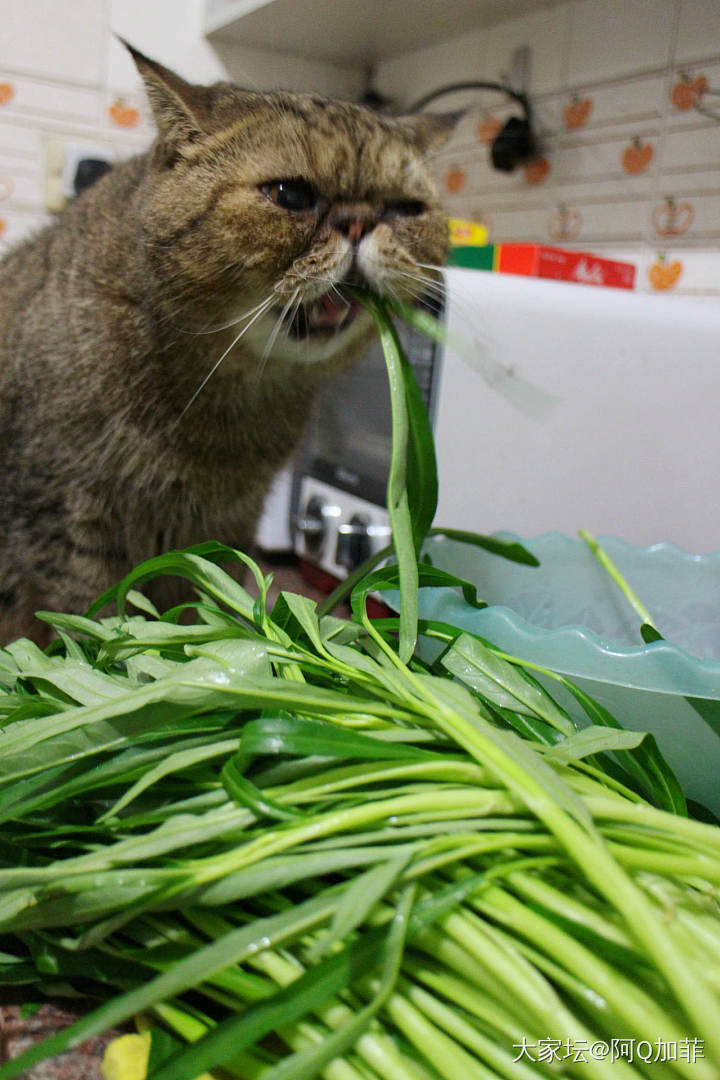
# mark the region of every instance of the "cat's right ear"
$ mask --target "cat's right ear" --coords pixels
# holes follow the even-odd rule
[[[465,114],[465,110],[442,114],[430,113],[415,113],[399,118],[399,122],[410,136],[421,153],[426,154],[439,150],[450,138],[459,122]]]
[[[149,58],[124,40],[120,39],[130,53],[143,80],[161,141],[172,154],[181,144],[196,141],[206,130],[209,91],[207,87],[191,84],[160,63]]]

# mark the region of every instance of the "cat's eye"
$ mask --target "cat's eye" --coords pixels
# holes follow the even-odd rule
[[[288,211],[297,212],[309,211],[315,208],[318,202],[318,196],[311,184],[300,178],[291,178],[268,182],[260,185],[261,192],[277,206]]]
[[[425,204],[418,200],[393,200],[385,203],[385,215],[405,217],[418,216],[427,210]]]

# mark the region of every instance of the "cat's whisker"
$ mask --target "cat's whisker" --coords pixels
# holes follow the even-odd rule
[[[296,289],[281,311],[269,336],[257,366],[256,373],[256,380],[259,380],[264,370],[266,363],[281,329],[286,316],[290,309],[297,299],[300,289]]]
[[[267,298],[254,307],[248,310],[239,316],[223,324],[206,329],[195,331],[188,330],[180,332],[186,333],[192,336],[202,336],[220,332],[238,325],[253,315],[262,307],[266,304]]]
[[[295,302],[291,311],[288,317],[288,325],[292,324],[297,315],[302,303],[301,299],[298,297]]]
[[[445,298],[445,289],[443,285],[421,273],[413,273],[399,269],[394,272],[404,279],[403,288],[407,289],[419,301],[433,300],[442,304]],[[413,282],[413,287],[408,283]]]
[[[179,423],[227,356],[243,336],[250,328],[267,310],[271,305],[273,301],[273,297],[271,296],[261,305],[260,309],[240,332],[236,336],[231,343],[218,359],[204,378],[183,409],[177,419],[177,423]]]
[[[407,270],[396,270],[393,275],[397,278],[403,278],[416,283],[422,288],[426,289],[426,293],[436,293],[440,287],[436,283],[432,281],[423,274],[413,273]]]
[[[473,340],[485,341],[485,335],[481,330],[482,316],[468,300],[461,298],[455,298],[454,305],[464,325],[473,328],[472,333]],[[429,294],[444,307],[446,297],[446,289],[438,282],[428,278],[424,275],[413,275],[399,269],[396,273],[421,282],[428,290],[425,297],[419,296],[418,299],[427,299]],[[431,270],[440,269],[431,266]],[[410,288],[406,284],[404,288]]]
[[[442,279],[423,272],[425,268],[422,264],[417,264],[412,271],[400,268],[396,268],[395,273],[412,278],[425,284],[430,288],[442,289]]]
[[[430,264],[422,263],[418,261],[415,265],[420,269],[433,271],[437,276],[441,278],[446,267],[438,264]]]
[[[347,307],[351,307],[351,302],[346,295],[342,293],[338,286],[337,282],[333,282],[330,286],[330,291],[336,294],[339,298]]]
[[[389,296],[394,300],[400,303],[407,302],[409,297],[414,301],[420,301],[427,298],[427,293],[422,285],[419,289],[414,283],[414,279],[403,273],[403,279],[408,278],[408,280],[399,281],[400,273],[396,270],[392,278],[388,278],[383,282],[383,286],[381,292]]]

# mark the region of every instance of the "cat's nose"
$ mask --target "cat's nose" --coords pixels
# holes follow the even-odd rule
[[[375,208],[369,203],[353,203],[351,204],[340,204],[332,208],[328,215],[328,224],[346,236],[354,246],[357,246],[364,236],[375,228],[378,218]]]

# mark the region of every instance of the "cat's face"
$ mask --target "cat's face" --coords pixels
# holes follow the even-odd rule
[[[169,72],[138,60],[155,110],[160,136],[153,160],[145,230],[156,269],[176,291],[178,324],[194,328],[231,322],[255,355],[276,360],[318,361],[330,359],[368,336],[371,320],[345,287],[354,283],[405,301],[417,298],[446,253],[447,225],[423,157],[446,123],[437,118],[388,119],[351,104],[282,92],[267,94],[242,91],[225,83],[211,88],[190,87]]]

